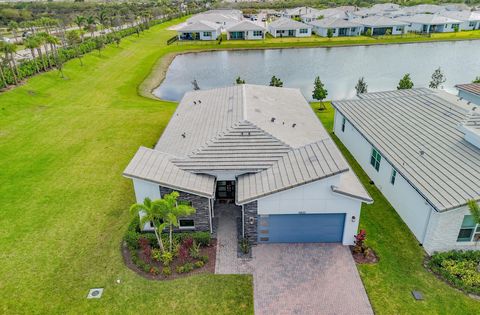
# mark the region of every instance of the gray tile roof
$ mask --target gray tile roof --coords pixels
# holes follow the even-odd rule
[[[221,26],[213,22],[205,21],[201,20],[203,21],[196,21],[189,24],[185,24],[185,25],[177,29],[177,31],[184,32],[206,31],[218,31],[221,27]]]
[[[409,23],[413,23],[430,25],[434,25],[452,23],[461,23],[461,21],[444,16],[436,14],[415,14],[417,15],[409,16],[403,16],[395,18],[397,19],[397,20]]]
[[[460,11],[445,11],[439,14],[441,14],[441,15],[449,18],[458,20],[463,21],[480,21],[480,12],[476,12],[468,10],[464,10]]]
[[[328,17],[323,19],[313,21],[309,23],[310,25],[314,27],[327,28],[342,28],[359,27],[361,24],[356,23],[355,21],[342,19],[343,18]]]
[[[154,149],[141,148],[125,171],[125,176],[151,181],[181,190],[207,195],[212,195],[215,177],[201,174],[206,173],[216,174],[216,171],[230,171],[249,174],[238,177],[238,191],[237,202],[241,202],[338,174],[342,174],[352,172],[304,97],[298,89],[282,88],[244,84],[209,90],[187,92],[181,101]],[[363,188],[354,187],[362,184],[357,181],[344,188],[354,195]],[[258,172],[259,181],[253,182],[250,179],[254,172]],[[263,186],[263,181],[268,179],[268,185]],[[367,196],[357,196],[363,201]]]
[[[480,96],[480,83],[469,83],[467,84],[459,84],[455,85],[456,88],[463,91]]]
[[[426,88],[416,88],[414,89],[407,89],[390,91],[372,92],[358,95],[359,98],[364,99],[380,98],[389,97],[394,96],[392,97],[407,96],[417,95],[430,94],[434,92],[430,89]]]
[[[295,29],[311,28],[312,27],[304,23],[293,20],[289,18],[282,17],[270,23],[268,26],[272,28],[280,30]]]
[[[234,31],[254,31],[258,30],[265,31],[265,28],[262,26],[258,24],[248,20],[244,20],[240,22],[233,25],[229,27],[227,27],[227,31],[231,32]]]
[[[125,177],[140,179],[150,181],[169,188],[187,192],[210,198],[214,197],[215,189],[215,177],[208,175],[191,173],[181,169],[170,161],[175,157],[160,151],[141,147],[139,149],[123,173]]]
[[[472,107],[453,96],[441,91],[433,91],[429,93],[413,90],[410,95],[406,95],[404,91],[393,91],[384,93],[384,98],[378,92],[373,98],[366,94],[359,100],[334,101],[333,105],[372,145],[380,151],[382,155],[437,211],[445,211],[464,205],[468,199],[480,200],[480,149],[467,142],[463,134],[458,128],[465,120]]]
[[[383,16],[370,16],[368,17],[359,19],[355,19],[354,21],[365,26],[370,27],[387,27],[400,26],[404,26],[408,25],[408,23]]]

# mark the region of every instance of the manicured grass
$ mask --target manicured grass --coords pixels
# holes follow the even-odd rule
[[[140,97],[137,89],[160,58],[168,54],[192,50],[252,47],[252,42],[234,42],[218,45],[214,42],[202,44],[193,43],[165,46],[166,40],[176,33],[165,29],[178,21],[154,27],[140,36],[123,39],[120,48],[109,47],[99,56],[96,52],[84,57],[85,67],[79,67],[78,59],[65,64],[66,80],[60,78],[57,72],[49,72],[30,79],[22,86],[0,95],[0,313],[99,313],[228,314],[253,313],[252,276],[223,276],[203,275],[166,282],[151,282],[138,276],[124,266],[119,250],[122,236],[129,221],[128,207],[134,200],[130,181],[121,177],[122,171],[140,145],[151,147],[159,137],[177,104]],[[387,205],[383,207],[378,195],[371,193],[378,202],[364,211],[363,221],[371,234],[370,244],[379,251],[382,262],[377,266],[360,268],[374,306],[380,314],[405,313],[417,305],[416,311],[457,311],[466,314],[478,305],[440,283],[420,268],[422,250],[414,246],[413,238]],[[418,279],[410,276],[410,268],[412,273],[418,273],[419,288],[426,292],[427,301],[413,305],[408,290]],[[308,40],[297,43],[273,40],[267,43],[255,43],[256,47],[281,47],[322,45]],[[99,300],[85,300],[88,288],[105,287],[104,296]],[[389,233],[381,237],[383,229]]]
[[[130,220],[128,209],[134,198],[131,181],[122,177],[122,171],[140,145],[151,147],[159,137],[175,108],[175,103],[156,101],[138,96],[137,87],[148,74],[158,58],[165,54],[164,43],[172,34],[163,30],[164,26],[158,26],[140,36],[122,40],[120,48],[108,47],[100,56],[95,52],[85,57],[83,69],[76,59],[66,64],[65,73],[69,80],[64,80],[54,71],[29,79],[25,85],[0,95],[0,314],[92,314],[160,313],[165,314],[238,314],[253,313],[252,276],[226,276],[204,275],[163,282],[148,281],[125,267],[120,252],[121,239]],[[104,296],[99,300],[85,300],[89,288],[105,287]]]
[[[478,314],[480,307],[480,302],[450,287],[423,267],[425,253],[409,230],[386,199],[376,187],[369,184],[369,178],[341,142],[332,134],[334,140],[374,200],[372,205],[363,205],[360,223],[360,228],[366,229],[368,236],[368,243],[376,252],[380,259],[379,263],[375,265],[362,265],[358,267],[362,279],[375,312],[379,314]],[[333,119],[334,111],[328,102],[326,111],[318,111],[318,104],[311,105],[327,129],[331,132],[333,128]],[[425,301],[415,301],[411,294],[411,290],[420,290],[424,295]]]

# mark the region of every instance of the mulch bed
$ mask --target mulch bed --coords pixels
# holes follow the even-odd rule
[[[351,253],[356,264],[374,264],[378,262],[380,260],[379,259],[375,252],[371,249],[371,254],[366,256],[362,253],[360,253],[354,252],[354,246],[349,246],[350,248]]]
[[[212,239],[209,246],[205,247],[201,247],[200,251],[200,255],[207,255],[209,258],[208,262],[202,267],[191,271],[187,273],[182,273],[180,274],[176,273],[176,267],[183,264],[176,258],[170,265],[172,272],[171,276],[166,276],[161,273],[163,267],[163,263],[152,260],[147,260],[143,255],[140,249],[138,249],[138,254],[139,258],[158,268],[160,272],[160,274],[155,275],[155,274],[148,273],[141,269],[136,265],[132,261],[130,252],[125,242],[122,245],[122,254],[124,261],[128,268],[129,268],[141,276],[148,279],[153,280],[171,280],[179,278],[187,277],[193,275],[208,273],[212,274],[215,272],[216,250],[217,243],[215,239]]]

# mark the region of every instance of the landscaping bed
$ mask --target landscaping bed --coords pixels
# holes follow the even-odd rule
[[[164,251],[161,251],[154,233],[140,232],[138,219],[135,219],[131,224],[125,236],[122,246],[122,253],[126,265],[137,273],[148,279],[163,280],[173,279],[189,275],[203,273],[214,273],[215,269],[216,249],[216,240],[212,240],[209,232],[183,232],[173,234],[172,250],[167,246]],[[168,235],[162,235],[165,244],[169,244]]]
[[[426,263],[427,267],[444,280],[456,288],[468,293],[480,296],[480,251],[448,251],[450,252],[438,253],[431,256]]]

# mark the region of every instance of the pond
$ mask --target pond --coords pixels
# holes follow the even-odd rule
[[[454,84],[471,82],[476,76],[480,76],[480,41],[463,41],[459,42],[444,42],[345,47],[323,48],[309,48],[223,51],[190,53],[177,56],[170,65],[163,83],[153,93],[161,99],[179,101],[186,92],[193,89],[192,81],[195,79],[201,89],[209,89],[233,84],[237,76],[252,84],[268,84],[272,75],[279,77],[286,87],[300,88],[305,97],[310,100],[315,76],[320,76],[328,91],[328,99],[341,99],[355,97],[355,85],[359,77],[365,77],[370,92],[396,89],[399,80],[405,73],[409,73],[416,87],[428,87],[433,71],[440,66],[447,79],[443,86],[445,90],[455,93]]]

